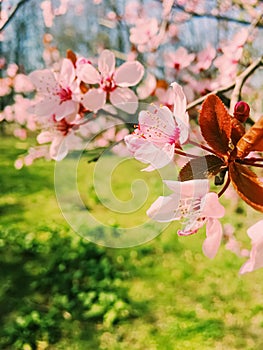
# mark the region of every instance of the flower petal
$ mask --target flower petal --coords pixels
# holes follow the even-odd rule
[[[143,134],[147,137],[147,136],[151,137],[151,141],[156,143],[160,143],[161,146],[164,143],[169,143],[175,134],[176,132],[176,126],[174,118],[172,112],[166,106],[162,107],[153,106],[149,106],[148,110],[144,110],[139,113],[139,122],[140,128]]]
[[[173,111],[175,118],[177,124],[178,124],[180,131],[180,135],[179,139],[181,144],[183,144],[188,140],[189,134],[189,116],[187,112],[186,111],[186,97],[181,86],[175,82],[171,84],[174,94],[174,111]]]
[[[161,149],[157,147],[153,144],[147,140],[135,134],[130,134],[132,135],[127,135],[124,139],[129,151],[130,151],[137,160],[143,163],[149,164],[151,165],[146,168],[142,171],[152,171],[161,168],[165,166],[173,160],[174,154],[174,145],[166,145]]]
[[[57,161],[64,159],[68,152],[67,142],[66,144],[65,137],[61,135],[57,135],[53,140],[51,145],[50,148],[50,154],[51,158]]]
[[[54,74],[50,70],[46,69],[42,70],[38,70],[34,71],[29,74],[29,77],[32,83],[34,84],[38,91],[44,94],[50,95],[50,92],[55,91],[59,91],[59,85],[56,80]]]
[[[140,62],[136,61],[131,61],[133,62],[126,62],[116,69],[115,74],[115,81],[118,86],[123,87],[127,87],[136,85],[142,78],[144,74],[144,68]]]
[[[259,240],[263,240],[263,220],[260,220],[255,224],[250,227],[247,231],[248,236],[250,237],[253,243]]]
[[[70,60],[65,58],[64,60],[63,58],[61,69],[60,71],[58,80],[61,84],[61,85],[66,87],[70,85],[73,82],[75,78],[75,70],[73,64]]]
[[[37,137],[37,142],[40,144],[42,144],[50,142],[52,140],[52,136],[51,132],[47,131],[44,131],[40,133]]]
[[[100,75],[96,68],[91,65],[93,64],[86,63],[85,64],[81,64],[79,65],[77,70],[77,74],[80,80],[88,84],[96,84],[100,82]]]
[[[110,94],[110,102],[116,107],[130,114],[135,113],[138,107],[138,99],[135,93],[130,89],[126,87],[122,88],[117,88],[112,92]]]
[[[99,57],[98,62],[98,68],[101,73],[103,77],[107,77],[113,74],[113,73],[115,69],[115,57],[113,53],[109,50],[103,50]]]
[[[53,111],[53,112],[55,115],[55,119],[58,121],[68,116],[74,115],[77,114],[79,105],[77,102],[70,100],[64,102],[59,104]]]
[[[219,202],[218,195],[214,192],[208,192],[203,198],[201,202],[201,215],[205,217],[212,218],[219,218],[223,217],[225,213],[225,209]]]
[[[104,91],[97,89],[91,89],[86,93],[82,99],[82,102],[85,108],[91,111],[97,112],[100,109],[105,105],[106,101],[106,94]]]
[[[204,253],[208,258],[212,259],[215,257],[220,246],[221,241],[223,234],[223,232],[221,224],[217,219],[208,219],[206,226],[206,235],[207,237],[204,242],[202,248]]]
[[[209,189],[209,180],[205,179],[197,179],[195,180],[191,180],[182,182],[178,181],[167,180],[163,181],[168,187],[170,189],[177,195],[181,198],[201,198],[208,193]]]
[[[151,206],[147,211],[147,215],[151,218],[156,221],[163,222],[167,222],[180,219],[180,217],[175,215],[175,209],[178,207],[179,203],[179,199],[175,196],[160,196]]]

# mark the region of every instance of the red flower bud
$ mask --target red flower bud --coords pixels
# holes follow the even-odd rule
[[[240,122],[244,123],[247,119],[248,118],[250,113],[250,109],[249,105],[245,102],[244,101],[240,101],[236,103],[234,110],[234,117],[240,121]]]

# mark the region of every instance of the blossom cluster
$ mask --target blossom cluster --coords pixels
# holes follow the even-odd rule
[[[248,259],[240,270],[242,274],[263,267],[263,220],[248,228],[248,235],[252,242],[251,252],[244,250],[234,236],[232,228],[221,223],[226,211],[220,201],[221,196],[233,190],[236,196],[256,211],[263,212],[262,154],[263,150],[263,118],[251,112],[249,104],[229,96],[224,96],[234,107],[229,110],[218,96],[218,92],[228,91],[237,85],[243,65],[253,73],[262,63],[246,62],[253,55],[248,51],[256,35],[255,27],[251,26],[235,31],[230,38],[218,41],[217,45],[205,41],[199,50],[192,50],[180,41],[186,23],[192,16],[205,14],[207,2],[194,0],[175,2],[168,0],[152,2],[152,6],[136,1],[130,1],[125,4],[123,13],[112,12],[104,13],[102,1],[94,0],[94,4],[99,7],[102,22],[114,29],[121,25],[126,28],[129,47],[127,52],[105,49],[106,45],[98,45],[98,57],[85,57],[69,50],[66,58],[61,58],[59,51],[51,45],[53,38],[51,34],[45,33],[43,58],[48,68],[34,71],[27,76],[21,73],[17,65],[11,63],[5,68],[6,76],[0,75],[0,96],[10,100],[0,112],[0,121],[14,124],[13,134],[21,139],[26,139],[29,133],[37,131],[37,146],[30,148],[27,156],[18,158],[14,166],[19,169],[41,157],[62,161],[71,150],[82,149],[87,138],[93,139],[93,148],[106,147],[115,142],[125,141],[119,149],[120,154],[128,150],[133,157],[147,166],[142,170],[150,172],[171,164],[180,169],[178,178],[163,181],[172,194],[158,197],[146,212],[150,219],[160,222],[182,221],[182,226],[178,231],[179,236],[195,235],[206,226],[206,237],[203,244],[203,253],[210,258],[215,257],[222,242],[226,242],[226,249]],[[40,2],[45,24],[50,29],[57,16],[65,15],[70,6],[70,1],[62,1],[55,9],[49,0]],[[262,5],[252,1],[247,7],[247,12],[254,24]],[[230,10],[226,2],[221,2],[211,15],[217,16]],[[193,103],[197,98],[202,100],[193,106],[201,106],[201,110],[188,107],[187,100]],[[137,122],[133,131],[129,132],[129,117]],[[249,94],[251,90],[242,80],[241,89]],[[84,5],[80,1],[77,12],[81,13]],[[147,108],[140,108],[140,101],[148,104]],[[118,119],[122,119],[122,128],[119,128]],[[0,58],[1,69],[6,63]],[[3,11],[2,22],[8,14]],[[181,11],[172,11],[177,6]]]
[[[204,142],[199,144],[192,142],[188,114],[186,110],[186,98],[182,89],[177,83],[173,83],[174,105],[173,112],[164,106],[160,107],[153,106],[145,111],[141,111],[139,115],[139,123],[133,134],[126,136],[125,141],[129,150],[137,160],[150,165],[144,170],[151,171],[161,168],[174,161],[177,154],[191,159],[179,171],[178,181],[165,180],[164,182],[173,193],[167,196],[160,196],[147,211],[147,215],[154,220],[161,222],[169,222],[180,219],[183,223],[183,228],[177,231],[179,236],[186,236],[195,234],[206,224],[206,238],[203,244],[203,253],[210,258],[215,258],[225,233],[219,220],[225,215],[225,209],[219,199],[231,183],[240,197],[249,205],[258,211],[263,212],[263,181],[250,168],[262,168],[263,158],[259,156],[263,151],[263,116],[251,128],[245,131],[244,123],[250,115],[250,109],[247,103],[241,101],[236,104],[233,116],[230,115],[222,102],[216,95],[210,94],[203,103],[199,118],[199,123]],[[252,241],[252,249],[248,260],[240,270],[241,274],[252,271],[263,266],[262,252],[263,246],[263,219],[248,230],[248,234]],[[198,146],[206,151],[206,156],[198,155],[184,152],[182,147],[186,144]],[[241,256],[237,241],[233,237],[228,236],[227,241],[231,240],[226,248]],[[214,178],[214,185],[223,187],[218,193],[210,190],[210,180]]]

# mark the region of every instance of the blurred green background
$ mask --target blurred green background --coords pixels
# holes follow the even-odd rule
[[[107,349],[111,350],[132,349],[150,350],[199,349],[263,349],[263,309],[262,298],[263,286],[261,270],[242,276],[237,275],[243,261],[222,247],[214,260],[210,260],[203,256],[201,248],[205,235],[204,230],[191,237],[178,239],[176,232],[177,224],[170,225],[163,233],[153,240],[138,247],[122,249],[105,248],[84,240],[72,231],[59,210],[53,185],[54,162],[38,161],[32,166],[16,170],[13,164],[18,155],[24,153],[27,145],[7,136],[2,136],[0,145],[1,181],[0,214],[0,306],[1,314],[0,349],[77,349]],[[235,226],[238,237],[245,243],[249,244],[245,229],[261,216],[242,204],[234,205],[230,200],[226,200],[227,214],[222,222],[230,222]],[[135,161],[126,165],[130,177],[123,176],[123,171],[114,173],[113,191],[122,193],[125,186],[129,192],[131,179],[138,177],[143,165]],[[104,219],[106,223],[110,216],[94,192],[90,191],[87,200],[90,210],[102,217],[105,209]],[[152,172],[148,177],[154,190],[149,196],[149,204],[157,197],[161,180]],[[89,179],[95,163],[87,163],[87,186],[91,186]],[[115,217],[114,226],[119,223]]]

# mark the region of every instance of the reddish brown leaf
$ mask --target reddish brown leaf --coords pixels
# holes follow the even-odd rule
[[[238,163],[232,162],[229,166],[229,175],[233,185],[235,189],[241,198],[248,204],[255,209],[259,211],[263,212],[263,182],[258,178],[256,174],[247,167]]]
[[[237,146],[237,157],[240,158],[244,158],[249,152],[254,151],[259,151],[263,152],[263,115],[245,134],[238,142],[236,148]]]
[[[212,94],[207,97],[202,106],[201,113],[200,112],[199,122],[202,134],[207,143],[208,143],[218,155],[222,156],[227,154],[229,150],[229,144],[231,133],[231,117],[229,114],[220,98]]]
[[[231,123],[232,127],[231,134],[231,140],[234,146],[236,146],[236,145],[240,139],[245,133],[245,128],[243,124],[238,120],[235,118],[231,118]]]
[[[194,179],[204,179],[209,177],[215,175],[220,172],[221,168],[224,164],[224,162],[219,158],[213,155],[205,155],[207,156],[202,156],[198,158],[193,159],[186,163],[184,167],[181,170],[179,174],[178,179],[180,181],[186,181]]]

